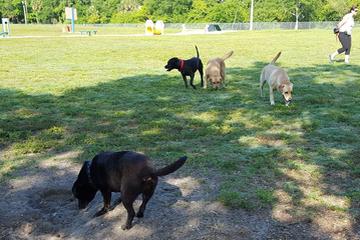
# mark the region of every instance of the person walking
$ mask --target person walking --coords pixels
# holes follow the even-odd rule
[[[352,27],[353,29],[355,23],[354,18],[358,11],[358,9],[356,6],[352,6],[350,10],[337,25],[337,28],[339,32],[338,35],[342,48],[339,49],[333,53],[329,55],[329,58],[330,62],[333,62],[336,56],[341,53],[345,52],[345,63],[349,65],[350,55],[351,45],[351,41]]]

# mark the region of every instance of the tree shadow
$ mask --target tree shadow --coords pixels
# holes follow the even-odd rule
[[[198,90],[199,96],[194,96],[194,90],[184,88],[180,79],[163,76],[144,75],[121,79],[105,84],[69,91],[60,96],[44,95],[31,96],[15,90],[1,89],[1,96],[8,101],[2,102],[1,114],[2,148],[8,152],[15,152],[14,156],[5,156],[2,166],[5,170],[2,174],[2,182],[7,182],[3,191],[7,197],[3,205],[19,208],[14,215],[9,216],[10,212],[6,211],[2,220],[10,219],[1,231],[1,236],[10,238],[25,237],[44,238],[56,235],[62,238],[73,236],[80,238],[88,238],[97,234],[107,236],[113,231],[120,236],[125,234],[120,229],[119,220],[106,218],[93,221],[87,213],[82,216],[77,213],[74,202],[69,201],[71,185],[76,176],[76,172],[68,173],[58,177],[66,182],[59,184],[58,179],[51,174],[61,171],[55,166],[47,169],[38,166],[51,157],[70,152],[76,152],[66,158],[80,163],[102,150],[123,150],[128,149],[146,152],[156,159],[168,159],[155,161],[156,165],[163,165],[186,153],[196,154],[198,148],[203,148],[201,154],[205,156],[209,148],[206,141],[208,129],[215,134],[221,130],[200,119],[194,119],[182,116],[183,112],[200,113],[208,111],[198,106],[198,103],[208,104],[212,93]],[[135,226],[145,231],[145,237],[149,235],[161,240],[163,233],[172,238],[177,238],[177,234],[181,234],[185,237],[204,235],[198,229],[204,215],[206,224],[221,224],[228,221],[225,214],[219,215],[207,198],[203,199],[203,190],[192,194],[192,190],[183,198],[177,187],[161,182],[159,188],[160,193],[155,193],[154,202],[163,203],[154,205],[150,202],[148,212],[156,217],[154,222],[144,219],[144,226],[141,222]],[[226,223],[218,234],[223,235],[234,227]],[[97,195],[97,199],[89,210],[95,212],[101,201]],[[216,109],[226,102],[227,95],[222,98],[217,99]],[[127,239],[138,239],[137,231],[129,232]],[[205,139],[198,146],[194,146],[194,136]],[[186,180],[185,185],[199,180],[199,170],[190,182]],[[164,85],[168,90],[162,93],[157,91],[158,85]],[[165,214],[159,216],[161,207],[165,209]],[[22,190],[21,181],[26,181],[26,187]],[[178,171],[191,172],[185,167]],[[181,145],[177,140],[181,132]],[[180,205],[172,207],[174,203],[180,201]],[[262,222],[252,216],[254,222]],[[28,181],[34,177],[38,182]],[[183,230],[179,230],[179,224],[184,226]],[[52,161],[58,162],[57,156]],[[209,231],[209,236],[215,231]],[[235,218],[234,224],[238,222]]]

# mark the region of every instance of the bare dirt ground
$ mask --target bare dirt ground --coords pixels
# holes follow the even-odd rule
[[[127,231],[122,231],[121,226],[126,220],[126,212],[122,205],[117,206],[114,210],[103,216],[96,218],[92,217],[102,206],[102,199],[100,193],[85,211],[79,211],[71,193],[71,187],[81,166],[70,162],[68,153],[41,163],[33,169],[20,170],[15,179],[0,187],[1,194],[0,203],[0,239],[128,239],[249,239],[358,239],[359,230],[321,232],[313,222],[305,220],[299,221],[282,222],[275,220],[271,211],[248,212],[243,210],[237,210],[227,209],[213,199],[217,191],[216,176],[206,177],[185,174],[180,170],[173,174],[161,179],[154,195],[148,205],[144,218],[140,219],[135,218],[133,228]],[[113,194],[113,202],[120,195]],[[140,204],[140,199],[136,203],[137,208]]]

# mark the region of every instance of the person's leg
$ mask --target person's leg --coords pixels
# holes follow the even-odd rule
[[[351,43],[351,35],[348,35],[347,42],[346,46],[347,48],[345,52],[345,63],[347,64],[351,63],[349,61],[350,57]]]
[[[346,51],[346,47],[345,46],[347,41],[346,38],[347,35],[345,33],[341,32],[340,34],[339,32],[339,39],[342,46],[343,47],[339,49],[330,55],[329,56],[329,60],[332,62],[338,54],[340,54]]]
[[[343,47],[337,50],[338,54],[340,54],[344,52],[345,52],[348,47],[348,35],[342,32],[339,35],[339,39],[342,46]]]
[[[330,62],[334,61],[335,57],[339,54],[338,50],[333,53],[329,55],[329,58]]]

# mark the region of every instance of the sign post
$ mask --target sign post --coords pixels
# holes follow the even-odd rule
[[[2,34],[3,36],[10,35],[10,23],[9,18],[2,18]]]
[[[69,20],[71,20],[71,32],[74,33],[75,31],[75,20],[77,20],[77,13],[76,8],[72,7],[66,7],[65,10],[66,19]]]
[[[74,17],[74,7],[71,7],[71,22],[72,28],[72,32],[73,34],[75,30]]]

